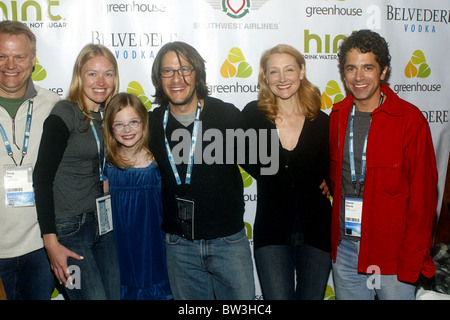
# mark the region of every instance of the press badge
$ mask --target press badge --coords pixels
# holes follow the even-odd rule
[[[5,202],[6,208],[29,207],[35,205],[34,195],[34,191],[32,183],[32,179],[33,171],[32,165],[24,165],[19,167],[12,165],[3,165],[4,173]]]
[[[185,238],[190,240],[194,239],[194,201],[182,198],[176,197],[177,204],[178,208],[178,222],[181,234]]]
[[[345,226],[344,224],[345,235],[350,236],[361,237],[361,224],[362,214],[363,198],[345,198]]]
[[[111,205],[111,199],[110,195],[106,195],[108,196],[101,197],[96,199],[97,215],[97,216],[99,235],[102,235],[107,233],[113,230],[112,212]]]

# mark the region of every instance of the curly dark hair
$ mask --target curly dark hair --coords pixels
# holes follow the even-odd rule
[[[362,53],[372,52],[375,56],[376,60],[380,66],[381,70],[384,70],[387,65],[388,69],[385,79],[385,83],[389,77],[391,57],[389,53],[388,44],[384,38],[374,31],[363,29],[353,33],[345,40],[341,43],[338,55],[340,72],[342,77],[344,77],[344,71],[347,53],[353,49],[356,49]]]

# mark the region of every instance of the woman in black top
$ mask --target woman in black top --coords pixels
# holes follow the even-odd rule
[[[329,275],[331,263],[329,254],[331,205],[323,190],[329,174],[328,128],[329,120],[328,116],[320,110],[321,99],[319,90],[305,78],[305,58],[294,48],[287,45],[279,45],[263,53],[260,64],[259,78],[260,90],[257,101],[250,102],[242,111],[249,129],[255,129],[258,134],[258,139],[267,139],[267,146],[270,152],[270,133],[266,137],[260,135],[261,129],[279,133],[279,169],[275,175],[261,175],[262,164],[250,165],[245,166],[246,171],[256,178],[258,198],[254,230],[255,260],[264,299],[323,299]]]
[[[97,211],[96,201],[104,195],[102,186],[104,159],[104,147],[102,129],[103,108],[119,88],[119,79],[117,62],[111,51],[103,45],[95,44],[87,44],[77,56],[67,99],[61,101],[55,105],[43,126],[43,132],[33,178],[38,219],[46,249],[52,269],[58,281],[65,285],[67,295],[70,300],[93,300],[120,299],[120,278],[113,232],[99,234],[98,226]]]

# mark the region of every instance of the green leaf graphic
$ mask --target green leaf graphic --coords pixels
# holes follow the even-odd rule
[[[405,68],[405,73],[406,77],[411,78],[415,77],[416,76],[418,71],[416,66],[410,61]]]
[[[325,293],[325,300],[336,300],[335,295],[333,288],[329,285],[327,285]]]
[[[135,81],[132,81],[128,84],[127,93],[134,94],[139,98],[146,108],[147,110],[151,110],[152,106],[152,104],[150,100],[146,95],[142,87],[139,82]]]
[[[424,54],[421,50],[417,50],[413,52],[413,55],[411,59],[412,63],[414,63],[416,65],[426,62],[426,59]]]
[[[242,170],[241,174],[243,181],[244,188],[246,188],[250,186],[252,184],[253,180],[252,178],[247,172],[243,171]]]
[[[323,92],[321,96],[321,109],[325,110],[331,108],[332,106],[332,99],[325,93],[327,92]]]
[[[45,79],[47,75],[46,70],[39,64],[38,60],[36,60],[36,64],[34,70],[32,74],[32,80],[35,81],[41,81]]]
[[[140,97],[139,95],[139,98],[144,105],[148,111],[150,111],[152,107],[152,103],[150,99],[146,96],[145,95],[141,95]]]
[[[251,76],[252,74],[252,68],[249,63],[245,62],[241,62],[238,67],[238,71],[236,77],[245,78],[247,78]]]
[[[333,103],[335,104],[343,100],[344,99],[344,95],[339,93],[340,94],[337,94],[334,98]]]
[[[424,63],[419,66],[419,71],[417,75],[418,78],[424,78],[428,77],[431,73],[431,69],[428,65],[427,63]]]
[[[242,167],[238,166],[242,177],[243,181],[244,188],[250,187],[253,181],[253,180],[252,176],[247,173]]]
[[[235,66],[232,64],[227,60],[225,60],[225,61],[221,67],[220,71],[221,75],[225,78],[230,78],[235,76],[237,71],[236,70]]]
[[[332,81],[329,81],[325,90],[326,94],[330,96],[332,96],[338,93],[341,93],[341,90],[338,83],[334,80],[330,80]]]
[[[235,47],[231,49],[228,56],[228,60],[232,63],[238,63],[245,60],[245,58],[242,52],[239,48]]]
[[[139,96],[145,94],[145,93],[142,87],[139,82],[135,81],[131,81],[129,84],[127,89],[127,93],[135,94],[135,95]]]

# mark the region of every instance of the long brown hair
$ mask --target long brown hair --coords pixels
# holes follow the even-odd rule
[[[196,95],[198,99],[202,99],[209,95],[206,83],[206,77],[205,62],[204,60],[195,48],[188,44],[180,41],[175,41],[164,45],[159,51],[153,63],[152,70],[152,79],[155,89],[155,93],[154,95],[155,99],[154,103],[163,106],[167,105],[169,103],[169,99],[165,93],[162,84],[162,78],[161,74],[162,62],[163,57],[169,52],[173,51],[177,56],[181,66],[181,58],[186,60],[193,66],[195,73],[195,83]]]
[[[148,146],[149,139],[148,116],[148,111],[138,97],[133,94],[129,94],[124,92],[125,93],[119,93],[112,97],[107,106],[105,111],[104,118],[103,134],[106,151],[106,160],[119,168],[124,169],[130,166],[120,154],[118,150],[120,146],[114,136],[113,128],[114,120],[118,112],[127,107],[133,108],[138,115],[141,122],[140,126],[143,126],[143,137],[137,144],[137,152],[145,150],[149,158],[154,161],[153,155]]]
[[[280,44],[264,52],[260,60],[260,66],[258,79],[260,87],[258,98],[259,99],[258,108],[270,121],[275,122],[278,112],[277,100],[275,95],[271,90],[267,82],[267,62],[272,55],[278,53],[284,53],[293,56],[301,69],[305,69],[305,60],[302,54],[298,50],[291,46],[284,44]],[[300,87],[297,93],[300,102],[300,106],[307,120],[311,120],[315,119],[320,109],[321,101],[320,90],[307,79],[305,71],[305,75],[301,82]]]

